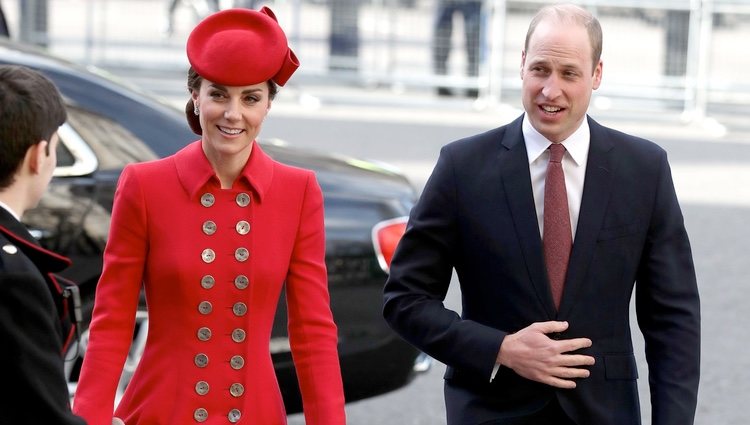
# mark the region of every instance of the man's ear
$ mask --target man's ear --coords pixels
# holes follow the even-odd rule
[[[27,152],[27,157],[30,170],[35,174],[39,173],[43,167],[44,162],[48,155],[48,151],[49,141],[43,140],[31,146]]]

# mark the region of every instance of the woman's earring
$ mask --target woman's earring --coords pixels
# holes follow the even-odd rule
[[[197,105],[194,105],[194,113],[197,117],[200,113],[199,109]]]

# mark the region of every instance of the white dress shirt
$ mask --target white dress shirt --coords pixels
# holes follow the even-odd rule
[[[576,231],[583,191],[586,168],[590,143],[590,130],[585,116],[583,122],[575,132],[562,143],[566,149],[562,161],[570,217],[572,236],[574,241]],[[526,114],[524,115],[522,129],[529,162],[529,169],[540,235],[543,235],[544,196],[546,173],[550,155],[549,147],[552,143],[534,128],[529,121]],[[500,365],[496,364],[492,372],[490,381],[494,380]]]
[[[0,202],[0,208],[2,208],[9,212],[9,213],[19,221],[20,221],[20,218],[18,214],[6,204],[1,201]]]
[[[575,238],[583,191],[586,167],[590,142],[590,134],[587,120],[585,116],[582,124],[571,136],[562,142],[566,150],[562,160],[562,166],[565,178],[565,183],[571,223],[572,237]],[[531,124],[525,114],[523,121],[522,129],[528,156],[531,181],[540,234],[543,235],[544,195],[546,172],[550,155],[549,147],[552,143],[538,132]]]

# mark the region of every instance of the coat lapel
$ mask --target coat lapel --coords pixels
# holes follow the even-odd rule
[[[561,301],[559,317],[566,317],[575,303],[578,294],[583,284],[588,268],[596,247],[596,239],[603,222],[611,191],[613,143],[607,139],[605,128],[588,117],[590,130],[590,145],[577,230],[570,258],[563,297]]]
[[[500,167],[503,185],[515,227],[516,234],[522,250],[526,265],[527,271],[540,303],[542,304],[550,319],[555,318],[556,312],[549,290],[542,253],[542,247],[532,189],[529,169],[528,158],[521,127],[522,117],[509,125],[502,141],[504,148],[499,155]]]

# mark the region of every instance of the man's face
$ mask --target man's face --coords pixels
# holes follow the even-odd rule
[[[587,31],[583,26],[548,19],[539,23],[529,41],[528,51],[523,52],[521,73],[522,83],[522,100],[524,108],[533,127],[552,142],[561,142],[568,138],[578,127],[584,118],[589,105],[592,91],[598,88],[601,82],[602,68],[601,60],[594,68],[592,61],[592,49]]]

